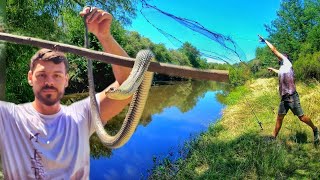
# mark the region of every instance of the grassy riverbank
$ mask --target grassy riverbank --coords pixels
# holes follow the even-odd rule
[[[162,162],[154,169],[150,179],[239,179],[247,178],[252,179],[268,178],[283,179],[291,178],[298,179],[304,178],[311,179],[320,179],[320,148],[313,146],[313,134],[310,128],[301,122],[290,111],[285,119],[277,140],[272,140],[268,138],[271,134],[273,130],[279,102],[279,98],[277,88],[278,83],[276,78],[262,79],[255,80],[233,90],[225,99],[227,107],[224,111],[223,116],[218,122],[210,127],[208,131],[187,145],[189,148],[189,153],[187,153],[185,160],[170,158]],[[320,86],[319,82],[315,82],[308,85],[301,83],[297,83],[297,90],[300,95],[301,104],[306,115],[310,116],[315,124],[320,127]],[[261,121],[263,129],[262,131],[256,121]]]

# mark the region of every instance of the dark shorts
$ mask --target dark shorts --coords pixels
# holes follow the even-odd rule
[[[278,111],[278,114],[281,115],[286,115],[289,109],[292,111],[294,115],[299,116],[305,115],[304,114],[302,108],[301,108],[299,96],[297,92],[293,93],[295,94],[290,95],[286,95],[282,96]]]

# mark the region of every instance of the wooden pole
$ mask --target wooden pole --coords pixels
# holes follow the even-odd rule
[[[42,48],[46,48],[63,52],[67,53],[71,53],[86,57],[91,59],[100,61],[106,63],[124,66],[127,67],[133,67],[134,59],[115,55],[103,52],[97,51],[92,50],[80,47],[66,44],[29,37],[23,36],[14,35],[7,33],[0,33],[0,40],[17,43],[18,44],[31,45]],[[148,71],[150,71],[169,75],[202,80],[209,80],[221,82],[227,82],[229,79],[229,72],[224,70],[202,70],[185,66],[181,66],[164,63],[155,62],[151,62]]]
[[[6,67],[5,50],[5,43],[1,43],[0,41],[0,100],[5,100],[5,96],[6,78]],[[3,32],[4,30],[5,19],[6,11],[5,7],[6,3],[5,1],[0,1],[0,32]]]

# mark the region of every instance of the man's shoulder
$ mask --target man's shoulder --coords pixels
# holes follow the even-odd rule
[[[63,108],[69,110],[75,110],[75,112],[78,108],[78,110],[82,108],[80,107],[84,107],[88,105],[89,105],[90,101],[91,100],[87,97],[85,98],[74,102],[69,105],[62,105]]]
[[[84,98],[74,102],[69,105],[63,105],[64,107],[69,108],[80,106],[86,105],[90,105],[90,97],[84,97]],[[100,104],[99,99],[100,93],[97,93],[95,96],[98,104]]]
[[[13,102],[3,101],[0,100],[0,105],[4,105],[19,106],[28,106],[32,104],[31,102],[21,103],[17,104]]]
[[[16,104],[12,102],[2,101],[0,101],[0,109],[9,109],[14,108],[19,106],[23,106],[25,104]]]
[[[291,61],[285,56],[284,55],[282,59],[283,63],[283,66],[286,66],[291,67],[292,65]]]
[[[15,104],[11,102],[3,101],[0,100],[0,105],[11,105],[11,104],[15,105]]]
[[[20,114],[31,113],[32,111],[32,105],[33,104],[29,103],[16,104],[12,102],[0,101],[0,114],[4,115],[6,117],[10,117],[12,114],[12,116],[16,114]]]

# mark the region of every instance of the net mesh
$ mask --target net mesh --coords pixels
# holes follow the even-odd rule
[[[160,9],[155,6],[148,4],[145,0],[141,0],[142,5],[140,11],[142,15],[146,20],[150,24],[155,28],[172,43],[172,45],[176,47],[180,47],[183,43],[187,42],[191,44],[198,49],[201,55],[208,58],[218,61],[222,61],[228,63],[233,63],[242,62],[247,59],[244,53],[234,40],[230,37],[217,32],[212,31],[208,29],[196,21],[176,16]]]

